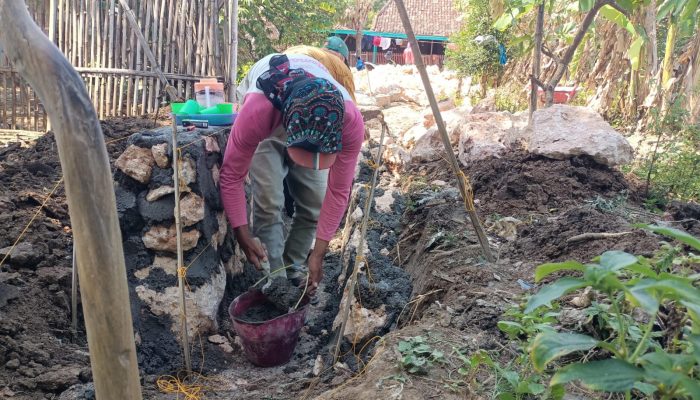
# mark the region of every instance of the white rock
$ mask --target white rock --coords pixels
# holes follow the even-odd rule
[[[156,165],[161,168],[166,168],[169,164],[169,159],[167,150],[168,148],[168,143],[163,143],[158,145],[154,145],[151,149]]]
[[[142,183],[148,183],[150,179],[155,160],[151,150],[146,148],[142,148],[131,144],[120,156],[115,162],[116,167],[127,175]]]
[[[383,213],[392,213],[392,207],[395,201],[393,194],[394,194],[394,190],[390,188],[385,188],[384,194],[374,199],[375,203],[375,207],[378,212]]]
[[[219,246],[223,243],[228,229],[228,224],[226,216],[223,212],[217,213],[217,218],[218,228],[216,232],[212,236],[211,243],[214,250],[217,250]]]
[[[387,248],[382,248],[380,251],[380,255],[384,256],[386,256],[384,257],[389,256],[390,252]]]
[[[388,95],[374,95],[375,101],[378,107],[382,108],[386,107],[392,103],[391,95],[386,94]]]
[[[171,186],[162,186],[155,189],[151,189],[146,196],[146,200],[152,202],[168,194],[174,193],[174,188]]]
[[[525,115],[514,115],[508,112],[486,112],[474,114],[466,114],[461,121],[458,151],[458,158],[464,164],[490,157],[496,157],[501,155],[507,147],[519,141],[527,141],[526,119]]]
[[[197,172],[195,162],[189,156],[185,156],[182,160],[182,165],[180,170],[180,174],[181,184],[185,186],[189,185],[195,182],[197,177]]]
[[[208,152],[213,152],[220,153],[220,148],[218,142],[216,138],[211,136],[207,136],[204,138],[205,146],[205,150]]]
[[[361,207],[358,206],[352,213],[351,215],[351,219],[355,222],[359,222],[362,218],[364,214],[361,208]]]
[[[146,232],[142,238],[145,246],[150,249],[160,251],[176,252],[177,248],[176,239],[176,233],[174,225],[170,227],[158,226],[153,226]],[[183,251],[188,251],[195,247],[201,235],[201,234],[198,230],[182,231],[182,241]]]
[[[529,145],[530,152],[556,159],[563,159],[583,155],[591,156],[595,161],[605,165],[613,166],[626,164],[633,160],[634,153],[632,147],[624,137],[613,129],[597,112],[585,107],[577,107],[559,104],[534,112]]]
[[[200,221],[204,218],[204,202],[203,198],[193,193],[187,193],[180,202],[181,221],[184,227],[193,225]]]
[[[353,344],[360,343],[366,338],[374,333],[385,325],[387,317],[386,312],[385,305],[383,304],[375,310],[371,310],[363,307],[357,302],[353,296],[348,319],[346,324],[344,336],[348,340]],[[341,325],[342,312],[334,319],[333,328],[335,329]],[[344,296],[340,305],[340,309],[344,308],[345,301],[347,301],[347,296]]]
[[[406,165],[411,162],[411,157],[410,152],[403,147],[397,144],[388,144],[383,154],[383,159],[384,163],[401,167]]]
[[[217,313],[224,294],[226,282],[226,274],[221,264],[218,273],[211,275],[211,280],[192,291],[186,291],[185,298],[187,312],[188,332],[189,338],[195,338],[199,335],[215,331],[218,327],[217,320]],[[135,287],[136,295],[144,302],[151,312],[157,315],[168,315],[172,321],[172,330],[176,337],[179,331],[180,311],[179,302],[180,291],[177,286],[166,287],[161,293],[142,285]]]

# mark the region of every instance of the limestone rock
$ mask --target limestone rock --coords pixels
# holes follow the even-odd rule
[[[374,334],[386,324],[387,318],[385,305],[383,304],[377,309],[372,310],[362,307],[353,297],[353,302],[350,308],[349,316],[346,324],[344,336],[348,340],[353,344],[362,342],[366,338]],[[334,329],[340,326],[341,313],[339,314],[333,324]],[[341,310],[344,306],[343,303],[346,299],[345,296],[341,302]]]
[[[378,107],[383,108],[384,108],[391,104],[392,100],[391,95],[387,94],[379,94],[375,95],[375,100]]]
[[[376,106],[377,105],[372,105],[366,106],[360,105],[358,107],[362,116],[364,121],[369,121],[373,119],[377,118],[382,114],[382,110],[381,108]]]
[[[460,130],[458,150],[458,157],[462,164],[466,165],[470,162],[481,160],[490,157],[498,157],[505,151],[507,147],[519,141],[527,141],[528,137],[526,129],[527,121],[525,115],[514,115],[508,112],[486,112],[474,114],[468,114],[464,116]]]
[[[375,197],[375,207],[378,212],[383,213],[392,213],[392,207],[395,201],[394,196],[394,191],[389,188],[386,188],[384,194],[381,196]]]
[[[585,107],[577,107],[559,104],[534,112],[529,145],[530,152],[556,159],[563,159],[583,155],[591,156],[595,161],[608,166],[613,166],[626,164],[633,160],[633,149],[626,139],[612,128],[597,112]]]
[[[168,194],[174,193],[174,188],[171,186],[162,186],[155,189],[150,190],[146,196],[146,200],[150,202],[151,202],[155,201]]]
[[[155,256],[154,260],[151,266],[137,270],[133,273],[137,278],[142,280],[147,278],[153,269],[160,269],[164,271],[167,275],[175,276],[177,272],[177,260],[174,258],[159,256]]]
[[[214,184],[217,188],[219,187],[220,177],[220,168],[215,164],[212,168],[212,177]]]
[[[228,230],[228,222],[226,217],[223,212],[217,213],[217,218],[218,228],[216,232],[212,236],[211,241],[212,247],[216,250],[222,245]]]
[[[397,144],[391,144],[387,145],[383,155],[383,159],[385,163],[392,165],[400,166],[404,166],[411,162],[411,157],[410,152],[403,147]]]
[[[191,291],[186,291],[185,299],[187,310],[188,333],[191,338],[195,338],[198,334],[202,334],[214,331],[218,328],[217,319],[218,308],[223,298],[226,281],[226,275],[224,267],[220,264],[218,273],[212,274],[209,281]],[[135,289],[138,296],[155,315],[166,315],[171,317],[173,333],[177,335],[179,328],[180,311],[178,303],[180,292],[177,286],[166,287],[161,293],[142,285],[138,285]]]
[[[115,162],[116,167],[127,175],[142,183],[147,183],[150,179],[155,160],[152,151],[146,148],[142,148],[131,144],[120,156]]]
[[[204,202],[203,198],[193,193],[189,193],[180,201],[181,221],[184,227],[193,225],[200,221],[204,218]]]
[[[163,143],[158,145],[154,145],[151,149],[153,157],[157,166],[161,168],[167,168],[169,163],[168,150],[168,143]]]
[[[182,159],[182,163],[180,173],[181,184],[185,186],[189,185],[195,182],[197,178],[197,174],[196,165],[194,161],[189,156],[186,156]]]
[[[174,225],[170,227],[158,226],[154,226],[145,233],[143,237],[143,241],[145,246],[150,249],[160,251],[176,252],[177,248],[176,241],[176,234],[175,227]],[[198,230],[182,231],[182,241],[183,251],[187,251],[193,249],[196,245],[201,235]]]
[[[220,153],[221,151],[217,140],[213,137],[208,136],[204,138],[205,145],[205,149],[206,151],[212,153],[210,152]]]

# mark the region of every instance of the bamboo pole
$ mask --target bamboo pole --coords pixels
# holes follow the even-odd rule
[[[121,20],[120,24],[121,30],[121,55],[119,64],[121,68],[128,67],[127,63],[128,63],[127,57],[128,29],[126,21],[126,17],[123,12],[120,12]],[[118,108],[118,115],[124,115],[124,98],[127,87],[126,83],[127,79],[125,75],[120,75],[119,82]],[[127,95],[127,102],[128,100],[128,93]]]
[[[143,57],[144,61],[143,65],[145,70],[147,64],[146,59],[150,50],[147,40],[149,33],[152,8],[152,4],[150,1],[146,1],[146,11],[145,18],[141,19],[141,24],[137,25],[138,29],[137,36],[145,54]],[[147,106],[147,96],[149,89],[149,79],[143,79],[142,82],[141,105],[142,114],[146,114],[150,111]],[[140,30],[143,29],[143,32]]]
[[[473,204],[471,186],[468,180],[459,167],[458,161],[455,156],[446,130],[444,121],[441,114],[424,64],[421,52],[409,19],[403,0],[395,0],[396,5],[409,41],[415,55],[415,64],[421,76],[432,110],[438,130],[442,138],[448,160],[457,179],[462,196],[465,203],[465,207],[471,220],[481,246],[484,257],[489,263],[495,260],[491,252],[487,238]]]
[[[109,28],[108,33],[107,67],[110,68],[114,67],[114,58],[115,36],[114,37],[115,29],[115,12],[116,0],[110,0],[108,15],[109,22],[108,27]],[[113,115],[113,100],[112,102],[113,86],[114,80],[112,76],[106,76],[107,84],[106,95],[106,115]]]
[[[107,43],[106,43],[108,35],[108,10],[104,10],[101,6],[97,9],[99,14],[98,19],[99,24],[98,29],[99,34],[97,43],[99,51],[98,53],[99,61],[98,65],[103,66],[107,65]],[[99,85],[98,89],[99,93],[99,113],[100,119],[104,119],[106,109],[105,105],[106,83],[106,77],[99,77]]]
[[[171,99],[177,101],[180,97],[174,87],[168,84],[168,82],[160,68],[148,44],[141,31],[131,10],[128,5],[126,0],[119,0],[121,5],[125,8],[125,12],[133,30],[135,31],[142,48],[145,54],[149,59],[152,69],[158,74],[159,78],[163,84]]]
[[[139,70],[144,70],[142,63],[141,52],[141,47],[137,44],[142,36],[138,23],[131,23],[131,18],[129,15],[134,13],[132,13],[127,12],[125,7],[125,13],[130,22],[130,26],[134,35],[131,49],[135,54],[135,63],[133,68]],[[138,92],[141,81],[138,77],[134,82],[134,90],[132,100],[133,113],[135,115],[144,113],[143,109],[138,113]],[[140,2],[139,13],[142,19],[145,12],[145,2]],[[137,20],[137,16],[134,14],[134,22]],[[120,4],[124,7],[124,3],[120,0]]]
[[[86,329],[96,395],[101,400],[142,399],[141,394],[125,265],[110,166],[101,128],[87,95],[83,81],[60,52],[31,20],[24,3],[13,0],[0,0],[0,44],[13,64],[37,91],[55,126],[57,146],[63,172],[70,217],[76,242],[80,247],[77,252],[79,273],[84,279],[81,291],[84,308]]]
[[[230,79],[229,86],[229,102],[234,102],[236,89],[237,89],[237,73],[238,35],[238,0],[229,0],[229,15],[231,27],[229,42],[230,60],[229,75]]]
[[[96,2],[91,2],[90,15],[89,22],[90,20],[90,30],[91,34],[90,43],[90,61],[91,65],[95,65],[96,59],[96,49],[97,33],[96,28],[97,24],[96,15]],[[96,88],[97,78],[91,78],[89,82],[88,89],[92,100],[92,104],[96,107],[96,93],[97,95]]]
[[[197,74],[204,75],[203,71],[205,62],[203,59],[205,57],[203,53],[202,44],[202,38],[205,33],[204,30],[204,12],[199,8],[198,13],[196,39],[197,46],[196,47],[196,51],[195,70]]]
[[[166,26],[165,21],[165,14],[167,6],[167,0],[160,0],[160,12],[158,34],[156,49],[157,53],[156,55],[157,61],[161,66],[164,62],[163,55],[163,38],[164,30]],[[160,101],[159,101],[161,90],[163,89],[161,80],[156,80],[155,102],[154,106],[158,109]],[[164,75],[167,69],[163,69]]]
[[[537,81],[540,75],[541,58],[543,35],[545,4],[544,0],[539,6],[538,4],[536,23],[535,40],[533,52],[532,73],[530,81],[531,85],[531,88],[529,104],[529,115],[528,122],[531,123],[533,113],[537,110],[538,94],[538,86]]]
[[[186,313],[185,288],[185,271],[183,261],[182,234],[182,229],[180,211],[180,190],[179,167],[179,154],[177,136],[177,126],[174,117],[172,123],[172,142],[173,164],[173,172],[175,203],[174,215],[175,219],[177,253],[179,300],[179,304],[181,312],[181,338],[185,363],[187,372],[191,372],[192,368],[190,356],[189,340]]]
[[[366,233],[377,181],[379,170],[382,164],[382,154],[384,138],[388,128],[382,117],[382,127],[375,166],[369,188],[369,193],[365,204],[363,217],[360,228],[360,235],[356,251],[355,263],[353,271],[348,280],[343,295],[345,302],[340,301],[344,308],[338,312],[342,313],[341,324],[337,333],[337,339],[334,352],[334,360],[338,360],[340,352],[340,348],[349,316],[351,305],[353,302],[356,283],[360,268],[366,264],[363,255],[363,251],[366,240]],[[340,255],[342,260],[343,254]]]

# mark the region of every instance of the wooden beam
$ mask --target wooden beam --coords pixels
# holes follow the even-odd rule
[[[65,57],[31,19],[24,1],[0,0],[0,44],[13,65],[36,91],[52,120],[64,178],[72,228],[77,248],[79,274],[82,280],[81,291],[92,371],[97,398],[103,400],[142,399],[123,251],[110,166],[102,130],[81,78]]]

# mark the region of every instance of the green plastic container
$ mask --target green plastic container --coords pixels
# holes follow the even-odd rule
[[[233,124],[237,114],[233,112],[233,104],[229,103],[225,103],[212,107],[203,110],[195,100],[190,100],[185,103],[171,103],[171,110],[173,115],[176,119],[176,124],[181,125],[183,119],[200,120],[209,121],[209,125],[216,126],[225,126]]]

